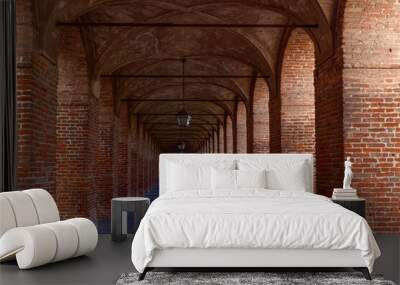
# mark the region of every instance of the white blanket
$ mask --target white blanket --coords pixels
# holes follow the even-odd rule
[[[305,192],[249,189],[229,192],[212,193],[189,191],[167,193],[154,201],[141,222],[132,244],[132,261],[136,269],[141,273],[151,260],[155,249],[176,248],[224,248],[323,249],[359,249],[367,266],[372,273],[373,261],[380,256],[380,251],[369,227],[364,218],[332,202],[328,198],[318,195]]]

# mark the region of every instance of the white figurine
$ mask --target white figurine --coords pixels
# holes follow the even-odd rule
[[[344,175],[343,185],[343,189],[352,189],[351,185],[352,175],[353,177],[352,168],[352,163],[350,159],[352,158],[348,157],[344,164],[345,168]]]

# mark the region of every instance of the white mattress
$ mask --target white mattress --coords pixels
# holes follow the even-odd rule
[[[138,272],[143,272],[144,268],[152,261],[156,250],[170,249],[172,248],[185,249],[229,249],[322,249],[345,250],[359,250],[366,265],[372,272],[373,261],[381,254],[367,222],[362,217],[335,204],[325,197],[305,192],[249,189],[231,192],[211,193],[193,191],[175,192],[167,193],[155,200],[144,217],[134,238],[132,246],[132,261]]]

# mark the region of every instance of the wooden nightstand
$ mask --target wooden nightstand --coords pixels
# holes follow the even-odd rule
[[[361,198],[355,198],[357,199],[346,200],[342,200],[332,199],[333,202],[338,204],[345,208],[354,212],[365,218],[365,212],[366,204],[366,200]]]

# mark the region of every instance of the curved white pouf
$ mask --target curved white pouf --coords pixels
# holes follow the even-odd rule
[[[8,199],[0,195],[0,218],[1,216],[0,223],[0,237],[6,232],[11,229],[16,227],[17,226],[12,207]]]
[[[28,194],[32,201],[35,207],[39,222],[37,223],[41,224],[59,221],[60,219],[59,212],[56,204],[53,198],[46,190],[40,189],[30,189],[22,191],[24,194]]]
[[[75,218],[63,221],[59,221],[59,213],[55,202],[51,195],[46,191],[42,189],[29,189],[31,190],[8,192],[0,193],[0,262],[13,259],[16,259],[20,269],[26,269],[83,255],[92,251],[96,248],[98,240],[98,234],[96,226],[89,220],[85,218]]]
[[[73,257],[77,251],[78,247],[78,243],[79,239],[78,234],[70,224],[64,221],[62,222],[58,222],[46,224],[42,226],[46,227],[52,231],[55,237],[57,242],[57,246],[56,251],[51,262],[55,262]]]
[[[15,228],[8,231],[4,234],[0,240],[0,259],[10,260],[15,256],[20,269],[26,269],[42,265],[51,262],[57,249],[57,242],[53,233],[50,229],[40,225],[35,226]]]
[[[93,223],[89,219],[77,218],[58,222],[50,223],[27,227],[14,228],[6,232],[0,239],[0,259],[8,260],[15,255],[18,265],[20,269],[26,269],[39,266],[47,263],[59,261],[83,255],[93,251],[96,247],[98,239],[97,230]]]
[[[96,226],[90,220],[83,218],[74,218],[72,219],[66,220],[63,222],[71,224],[74,227],[78,234],[78,246],[77,250],[74,255],[74,258],[78,256],[83,255],[92,251],[96,248],[98,240],[98,234]]]

